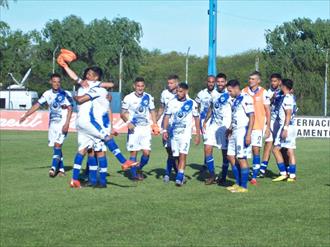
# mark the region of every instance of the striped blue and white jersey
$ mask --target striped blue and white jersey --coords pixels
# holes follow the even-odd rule
[[[216,124],[220,126],[224,126],[227,128],[229,128],[232,119],[231,114],[232,116],[232,100],[230,96],[226,90],[224,90],[221,92],[217,91],[219,90],[214,90],[212,93],[211,103],[210,108],[211,106],[212,113],[210,121],[210,124]]]
[[[160,101],[164,108],[168,103],[168,102],[175,98],[176,95],[177,94],[170,91],[167,89],[166,89],[162,91]]]
[[[205,88],[198,93],[196,99],[195,97],[195,101],[200,105],[200,116],[202,122],[206,117],[210,104],[212,96],[212,92],[215,90],[210,91],[206,88]]]
[[[150,120],[150,111],[155,110],[154,99],[150,94],[144,92],[141,96],[138,95],[134,92],[131,93],[125,96],[122,102],[122,108],[123,110],[127,110],[129,114],[129,121],[136,126],[145,126],[150,125],[151,121]]]
[[[183,101],[180,101],[176,96],[176,98],[170,101],[167,106],[165,111],[165,115],[169,115],[171,124],[170,129],[170,136],[181,134],[187,135],[191,135],[193,125],[192,125],[194,116],[195,117],[199,117],[198,107],[197,103],[193,100],[188,98]]]
[[[52,123],[66,121],[67,113],[67,107],[72,105],[73,102],[71,93],[68,91],[61,89],[60,88],[57,92],[51,89],[45,91],[39,99],[38,102],[41,106],[47,103],[49,107],[49,123]]]
[[[241,93],[240,95],[235,98],[232,104],[232,124],[233,130],[241,128],[244,128],[248,127],[250,114],[253,114],[254,112],[253,98],[249,95],[246,93]]]
[[[292,94],[288,94],[286,95],[281,95],[281,97],[279,97],[278,96],[277,101],[274,102],[274,109],[272,112],[272,120],[276,121],[277,122],[281,125],[284,125],[285,121],[285,111],[287,110],[291,110],[291,114],[290,125],[294,125],[294,118],[296,114],[297,110],[296,100],[294,95]]]

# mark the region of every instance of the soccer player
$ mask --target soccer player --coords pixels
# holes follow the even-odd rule
[[[40,98],[20,119],[20,123],[24,122],[26,118],[33,114],[36,111],[43,105],[47,103],[49,107],[49,122],[48,141],[48,145],[53,148],[53,156],[52,163],[51,167],[49,171],[49,176],[54,178],[57,174],[60,176],[65,176],[65,172],[64,168],[63,159],[62,146],[68,132],[69,126],[70,121],[72,113],[72,97],[71,93],[61,88],[61,76],[55,73],[50,76],[50,83],[52,88],[44,92]]]
[[[189,151],[191,137],[192,135],[192,122],[194,118],[194,120],[196,129],[195,144],[198,145],[200,141],[200,122],[198,108],[197,103],[188,97],[188,85],[185,83],[180,83],[178,86],[176,98],[170,101],[167,106],[165,113],[164,120],[164,125],[163,138],[166,140],[170,139],[171,143],[172,152],[174,157],[178,157],[178,170],[175,183],[178,186],[182,186],[185,181],[184,172],[186,164],[186,158]],[[167,132],[170,120],[171,122],[171,127]]]
[[[206,88],[205,88],[198,92],[197,97],[196,95],[195,101],[198,105],[198,107],[200,114],[200,127],[203,127],[204,122],[209,108],[212,96],[212,92],[214,91],[215,85],[215,81],[216,79],[214,75],[210,75],[207,77],[206,84]],[[205,152],[206,152],[204,149],[204,167],[202,168],[208,168],[207,163]],[[209,171],[211,176],[212,178],[212,171]],[[203,137],[204,139],[204,134]],[[205,150],[205,145],[204,148]]]
[[[270,135],[270,100],[267,92],[264,88],[260,86],[261,80],[261,76],[260,72],[256,71],[251,73],[249,77],[249,86],[243,89],[243,92],[249,94],[253,99],[255,118],[251,139],[251,143],[253,156],[253,169],[252,178],[250,182],[251,184],[256,185],[257,181],[256,179],[259,172],[261,160],[260,157],[260,150],[262,146],[264,127],[265,129],[265,134],[266,140]]]
[[[294,182],[296,179],[296,162],[294,150],[296,149],[296,130],[294,124],[294,117],[296,113],[297,109],[294,95],[291,93],[293,88],[293,81],[289,79],[282,79],[281,89],[283,93],[283,97],[277,102],[275,106],[275,110],[276,116],[274,124],[274,144],[273,153],[275,157],[278,167],[280,171],[280,176],[274,179],[273,182],[283,181],[287,179],[288,182]],[[287,172],[284,162],[283,156],[281,152],[281,148],[287,149],[287,153],[289,160],[289,171]]]
[[[273,73],[270,77],[270,87],[267,92],[270,99],[271,117],[271,122],[270,126],[271,132],[272,132],[273,124],[274,104],[279,98],[282,94],[281,89],[280,87],[282,78],[281,74],[277,73]],[[263,160],[260,169],[259,177],[262,178],[264,177],[267,169],[270,156],[273,145],[273,137],[272,133],[271,133],[268,138],[265,139],[265,142],[263,154]]]
[[[162,90],[160,102],[161,100],[161,105],[158,111],[157,120],[157,121],[162,118],[164,114],[164,110],[167,106],[168,102],[175,98],[176,94],[177,86],[178,86],[179,78],[177,75],[169,75],[167,79],[167,87],[163,92]],[[165,147],[167,154],[167,159],[165,173],[163,180],[166,183],[168,183],[170,179],[170,176],[172,169],[177,170],[175,157],[173,157],[170,143],[169,138],[166,142],[163,138],[163,146]],[[168,127],[167,132],[170,127],[171,123],[170,122]],[[163,127],[163,118],[162,120],[162,129]]]
[[[154,98],[148,93],[144,92],[145,88],[145,82],[143,77],[137,77],[134,82],[133,86],[135,91],[125,96],[122,102],[122,108],[121,117],[123,121],[127,123],[128,129],[127,149],[130,153],[130,160],[136,162],[137,156],[138,151],[142,151],[142,154],[139,166],[131,168],[131,174],[133,180],[142,181],[144,178],[142,168],[148,163],[151,149],[151,131],[155,134],[159,134],[159,128],[157,124],[155,111]],[[152,124],[150,127],[150,115]]]
[[[208,178],[205,182],[206,185],[210,185],[216,182],[214,167],[213,147],[217,147],[217,148],[222,150],[223,161],[222,168],[222,172],[218,179],[219,184],[224,183],[226,179],[229,163],[227,156],[227,150],[228,140],[227,142],[226,132],[229,127],[231,123],[231,98],[226,89],[227,80],[226,79],[226,75],[220,72],[216,77],[216,88],[213,90],[209,109],[208,110],[207,115],[203,124],[204,142],[204,153],[206,164],[210,174],[210,178]]]
[[[232,166],[232,171],[234,175],[236,183],[232,186],[226,188],[232,192],[248,192],[247,187],[249,172],[249,168],[247,158],[250,152],[250,148],[252,131],[254,124],[254,113],[253,100],[251,96],[247,93],[241,92],[240,87],[240,83],[236,80],[230,80],[227,84],[227,89],[229,94],[234,100],[232,104],[232,118],[231,125],[227,131],[229,139],[228,142],[228,152],[227,150],[228,159]]]
[[[77,83],[81,86],[78,90],[78,96],[82,96],[88,92],[90,88],[97,86],[104,88],[111,88],[114,86],[113,82],[102,82],[101,80],[103,72],[99,67],[95,66],[86,68],[84,72],[83,79],[79,78],[75,72],[68,66],[68,64],[62,61],[60,65],[67,73],[72,80]],[[107,134],[103,136],[106,145],[113,154],[121,164],[122,170],[126,170],[133,166],[137,166],[137,163],[127,159],[123,156],[112,135]],[[89,137],[91,136],[85,134],[85,131],[81,131],[77,127],[78,137],[78,144],[81,148],[81,154],[85,153],[83,150],[86,148],[91,148],[91,142],[95,141]],[[83,122],[85,121],[90,122],[89,115],[90,117],[90,106],[87,105],[91,103],[87,103],[78,107],[78,110],[76,122],[82,121]],[[81,165],[84,155],[82,155],[79,159],[80,166],[79,170],[80,172]],[[76,183],[77,187],[80,187],[79,181]],[[91,152],[90,158],[92,159],[93,155]],[[94,159],[89,161],[95,163]],[[78,163],[77,168],[78,171],[79,164]],[[80,158],[82,159],[80,163]],[[76,175],[75,178],[78,179]],[[79,171],[78,176],[79,177]]]

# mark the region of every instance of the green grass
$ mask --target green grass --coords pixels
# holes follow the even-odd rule
[[[165,162],[165,153],[162,147],[160,138],[154,138],[150,163],[145,168],[148,177],[142,183],[135,183],[124,177],[117,162],[108,154],[110,168],[109,187],[103,190],[87,188],[77,190],[69,188],[70,172],[66,178],[48,178],[48,172],[52,151],[47,145],[47,132],[38,132],[1,131],[1,156],[0,161],[1,205],[0,219],[1,235],[0,246],[160,246],[330,246],[330,197],[329,140],[311,139],[299,139],[297,153],[298,182],[294,183],[272,183],[269,177],[261,180],[258,187],[250,187],[248,194],[232,194],[219,186],[205,186],[201,180],[203,175],[198,172],[203,160],[202,147],[191,146],[186,173],[189,178],[187,184],[181,188],[175,187],[173,183],[163,184],[161,176]],[[64,154],[66,166],[70,167],[76,150],[76,134],[70,134],[64,146]],[[122,150],[124,150],[125,135],[116,139]],[[220,168],[221,154],[217,151],[215,156],[217,163],[217,173]],[[278,173],[272,158],[270,168],[273,173]]]

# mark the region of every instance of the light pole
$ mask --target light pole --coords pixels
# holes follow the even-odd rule
[[[123,53],[124,47],[122,47],[122,48],[119,55],[119,90],[120,94],[122,90],[122,78],[123,62]]]
[[[326,55],[325,72],[324,89],[324,116],[327,116],[327,91],[328,77],[327,79],[328,75],[328,50],[327,48]]]
[[[54,75],[55,71],[55,56],[57,49],[58,51],[59,45],[57,45],[53,52],[53,63],[52,72]]]
[[[188,69],[189,63],[189,54],[190,48],[189,46],[186,54],[186,65],[185,63],[186,67],[186,84],[188,84],[188,71],[189,67]]]

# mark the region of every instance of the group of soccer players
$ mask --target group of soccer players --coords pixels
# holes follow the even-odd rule
[[[44,93],[35,105],[20,118],[21,123],[45,103],[49,104],[49,146],[53,147],[53,158],[49,176],[65,176],[62,150],[62,146],[68,131],[74,99],[78,105],[76,127],[78,135],[78,148],[73,164],[72,178],[70,182],[71,187],[80,189],[81,185],[79,178],[83,160],[87,153],[88,186],[103,188],[107,187],[107,166],[106,152],[108,148],[118,160],[123,170],[129,170],[132,180],[140,181],[144,179],[143,168],[149,162],[152,134],[158,135],[162,132],[163,144],[167,154],[165,173],[163,181],[169,184],[173,170],[175,174],[175,185],[182,186],[186,181],[184,173],[191,140],[194,132],[196,145],[200,144],[201,134],[204,144],[204,163],[210,175],[205,181],[206,185],[225,184],[230,163],[235,180],[235,184],[226,188],[232,192],[247,192],[250,171],[247,159],[252,156],[252,170],[250,184],[257,185],[257,177],[264,177],[272,150],[281,175],[272,181],[295,181],[296,177],[295,154],[294,155],[296,133],[294,125],[294,117],[297,110],[293,93],[293,82],[288,79],[282,79],[280,74],[275,73],[270,76],[271,85],[268,91],[260,86],[262,76],[256,71],[249,75],[249,85],[242,89],[238,80],[227,80],[226,74],[208,75],[206,83],[206,88],[200,91],[194,101],[188,96],[189,86],[185,83],[179,83],[179,76],[169,75],[166,88],[161,95],[161,106],[156,113],[153,96],[145,92],[145,80],[138,76],[133,83],[134,91],[123,98],[122,105],[121,118],[127,124],[128,130],[126,147],[130,154],[129,160],[125,158],[114,140],[115,132],[112,127],[112,113],[109,102],[111,99],[107,90],[115,85],[111,82],[102,82],[103,71],[98,67],[90,67],[85,70],[83,77],[79,78],[64,60],[57,60],[75,84],[80,85],[75,97],[60,87],[61,75],[53,74],[50,79],[52,88]],[[220,174],[216,176],[213,154],[214,147],[222,150],[222,168]],[[260,152],[265,137],[265,144],[262,163]],[[140,159],[137,158],[138,152],[142,152]],[[161,121],[161,130],[158,125],[157,121]]]

